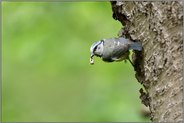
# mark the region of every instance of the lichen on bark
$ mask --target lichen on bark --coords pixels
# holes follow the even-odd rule
[[[182,1],[170,1],[166,2],[162,1],[158,2],[127,2],[113,1],[111,2],[113,14],[113,18],[121,22],[124,27],[121,31],[120,35],[133,40],[140,41],[142,44],[144,50],[141,52],[136,52],[133,58],[135,66],[136,76],[137,80],[143,85],[146,92],[140,89],[141,96],[140,97],[143,103],[150,108],[151,114],[151,120],[155,122],[174,122],[183,121],[183,86],[182,82],[183,78],[183,42],[182,38],[183,20],[183,10]]]

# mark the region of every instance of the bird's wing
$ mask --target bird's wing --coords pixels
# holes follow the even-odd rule
[[[116,41],[113,49],[113,53],[111,53],[115,56],[119,57],[123,55],[129,51],[129,46],[131,46],[127,43],[122,43],[118,41]]]

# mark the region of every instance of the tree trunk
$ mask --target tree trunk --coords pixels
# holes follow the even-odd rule
[[[141,42],[144,50],[141,52],[134,52],[133,58],[132,58],[135,65],[134,68],[136,72],[136,77],[139,82],[144,86],[144,89],[140,89],[142,103],[149,107],[151,114],[151,120],[154,122],[176,122],[183,121],[183,99],[182,95],[183,91],[182,76],[183,68],[183,53],[182,55],[183,47],[182,35],[183,23],[183,10],[182,1],[158,2],[121,2],[113,1],[111,2],[113,13],[113,18],[120,21],[124,27],[119,34],[124,37]]]

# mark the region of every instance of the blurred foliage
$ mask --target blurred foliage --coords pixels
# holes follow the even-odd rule
[[[92,43],[104,38],[116,37],[119,30],[122,26],[119,21],[115,21],[112,17],[112,12],[110,2],[23,2],[3,2],[3,10],[2,14],[3,18],[3,40],[2,44],[3,48],[3,98],[3,121],[6,122],[48,122],[87,121],[97,122],[104,121],[138,121],[150,121],[140,116],[141,105],[138,92],[141,86],[136,80],[134,76],[134,70],[130,63],[119,62],[113,63],[104,63],[99,58],[95,58],[95,65],[89,65],[89,49]]]

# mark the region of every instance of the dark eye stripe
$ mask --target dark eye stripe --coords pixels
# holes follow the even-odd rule
[[[96,50],[99,44],[100,45],[102,43],[104,43],[104,40],[100,40],[100,42],[97,42],[94,46],[94,51],[96,51]]]
[[[94,48],[93,52],[96,51],[98,45],[97,44]]]

